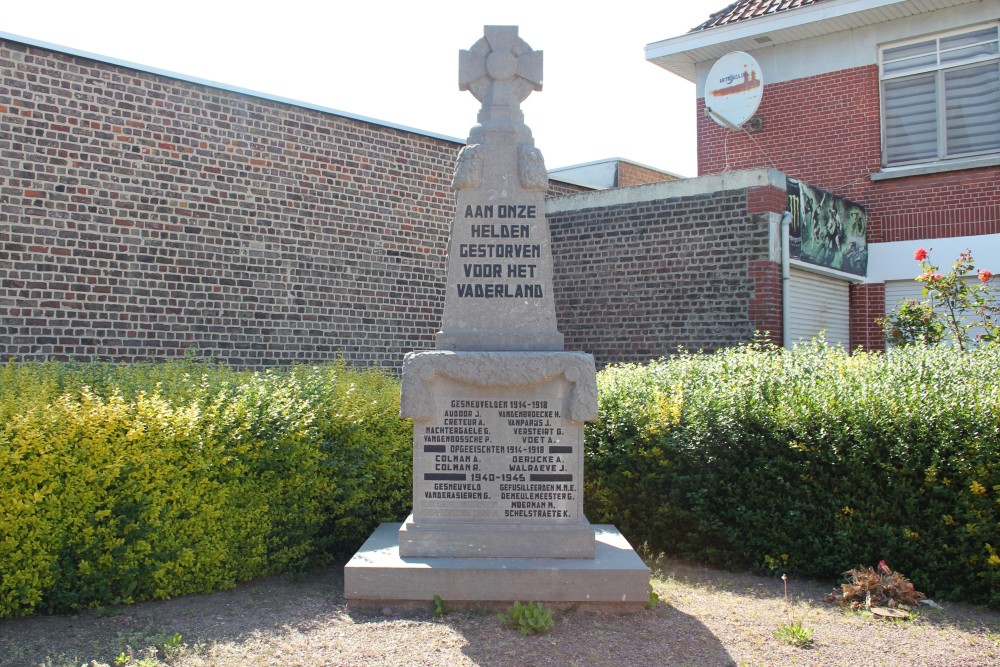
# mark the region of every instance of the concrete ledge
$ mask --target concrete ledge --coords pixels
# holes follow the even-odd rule
[[[345,597],[351,609],[363,612],[400,609],[425,609],[432,605],[435,594],[457,608],[506,608],[513,600],[541,602],[557,608],[578,607],[600,611],[629,612],[641,610],[648,599],[649,587],[649,570],[617,529],[609,525],[593,525],[596,546],[594,559],[454,558],[400,558],[398,547],[399,523],[386,523],[379,527],[344,568]]]
[[[586,518],[582,523],[566,524],[539,523],[525,524],[506,522],[475,523],[469,522],[415,522],[412,513],[401,526],[397,542],[400,556],[405,559],[422,558],[472,558],[593,559],[595,555],[595,534]]]

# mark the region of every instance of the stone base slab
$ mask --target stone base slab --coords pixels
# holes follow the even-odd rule
[[[490,558],[403,558],[399,556],[399,522],[380,525],[344,569],[344,588],[349,607],[357,611],[368,612],[399,609],[432,608],[435,594],[457,608],[467,607],[502,608],[516,600],[541,602],[553,607],[576,607],[604,611],[630,612],[642,610],[649,593],[649,570],[618,530],[612,525],[591,525],[595,540],[595,557],[590,559]]]
[[[398,543],[399,555],[404,558],[434,557],[481,558],[551,558],[592,559],[595,555],[595,534],[588,522],[571,524],[470,523],[456,522],[415,522],[412,513],[400,528]]]

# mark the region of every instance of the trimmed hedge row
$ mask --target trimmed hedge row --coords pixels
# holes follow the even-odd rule
[[[724,565],[751,565],[767,571],[794,570],[809,576],[836,577],[853,566],[886,560],[931,595],[1000,606],[1000,346],[961,354],[945,348],[910,347],[885,354],[846,354],[819,341],[789,351],[757,343],[708,355],[685,353],[644,366],[627,365],[607,368],[599,374],[600,417],[587,431],[587,516],[593,521],[615,522],[630,539],[651,549]]]
[[[218,590],[252,578],[351,554],[380,521],[402,519],[410,505],[411,425],[398,417],[399,383],[376,371],[354,371],[343,364],[249,373],[204,363],[182,361],[144,365],[29,363],[0,366],[0,618]],[[756,344],[707,355],[683,353],[645,366],[612,366],[599,373],[600,417],[587,428],[587,514],[592,521],[616,523],[635,544],[707,562],[833,578],[852,566],[886,560],[929,594],[1000,606],[1000,350],[996,347],[960,354],[945,349],[912,347],[885,354],[848,354],[819,342],[789,351]]]
[[[237,372],[223,366],[183,361],[162,364],[115,366],[102,364],[10,363],[0,371],[0,619],[38,611],[61,612],[89,606],[220,590],[241,581],[352,553],[381,520],[400,520],[410,505],[411,427],[398,417],[399,383],[376,371],[358,372],[340,364],[255,373]]]

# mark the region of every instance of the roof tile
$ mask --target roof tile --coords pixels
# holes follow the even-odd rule
[[[720,26],[727,25],[759,17],[802,7],[826,1],[827,0],[739,0],[710,15],[708,20],[689,31],[694,32]]]

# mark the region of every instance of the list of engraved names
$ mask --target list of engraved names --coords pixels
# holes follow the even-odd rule
[[[569,443],[581,442],[579,425],[563,418],[561,409],[550,398],[526,398],[522,395],[516,398],[448,398],[441,402],[443,409],[428,422],[417,426],[418,464],[424,483],[417,502],[428,509],[466,505],[479,518],[510,519],[579,519],[579,447]]]

